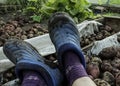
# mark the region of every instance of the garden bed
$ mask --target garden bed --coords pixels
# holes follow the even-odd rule
[[[87,61],[86,59],[88,66],[90,62],[95,62],[96,60],[98,64],[99,62],[101,66],[103,59],[99,58],[98,54],[95,55],[95,53],[91,53],[92,46],[94,46],[95,41],[102,41],[100,40],[107,38],[108,40],[109,36],[116,34],[116,33],[120,32],[119,26],[120,24],[120,18],[112,17],[104,17],[104,18],[100,20],[96,20],[103,24],[103,26],[101,26],[98,22],[97,25],[95,21],[88,22],[90,21],[87,21],[80,24],[78,24],[79,32],[82,33],[81,38],[81,42],[85,42],[80,44],[82,44],[82,48],[86,57]],[[33,38],[25,40],[29,42],[34,46],[35,46],[40,53],[46,58],[46,62],[47,64],[53,66],[51,67],[55,67],[57,66],[56,61],[57,63],[56,59],[55,50],[53,44],[51,42],[48,34],[47,34]],[[5,72],[2,71],[1,76],[1,84],[5,83],[12,80],[16,79],[16,77],[14,73],[14,65],[10,63],[11,65],[8,69],[10,70],[4,70]],[[94,75],[93,73],[92,79],[94,79],[96,83],[103,82],[103,84],[107,83],[108,84],[107,82],[99,80],[100,79],[104,80],[102,74],[103,76],[104,72],[101,72],[101,68],[100,70],[100,75],[94,77],[95,73]],[[114,82],[114,85],[112,85],[110,86],[115,86],[115,80],[117,78],[113,78]],[[86,41],[87,38],[89,42],[90,43],[85,43]],[[100,25],[99,28],[95,27],[99,24]],[[108,74],[115,77],[115,75],[113,74]],[[92,39],[92,41],[90,41],[90,38],[94,38],[96,39]],[[97,39],[94,37],[98,37],[100,39]],[[87,56],[91,58],[88,60]],[[1,53],[2,51],[2,47],[0,51]],[[111,59],[107,59],[108,62]],[[95,64],[97,68],[99,66]],[[3,59],[7,58],[4,56],[5,57],[1,59]],[[104,85],[97,85],[99,86],[103,86]],[[91,75],[92,75],[90,72],[88,73]],[[39,45],[43,45],[44,46],[39,46]],[[109,86],[110,85],[105,85],[105,86]],[[2,53],[0,54],[0,55],[4,54]],[[11,61],[7,61],[8,63]],[[4,85],[2,86],[6,86],[8,85]],[[113,38],[114,40],[114,37],[112,36]],[[112,45],[112,43],[110,43],[111,45]],[[93,65],[93,64],[94,63],[90,64]],[[32,42],[35,41],[37,42]],[[111,46],[106,46],[109,47]],[[103,46],[102,49],[104,48]],[[82,28],[81,26],[82,24]],[[83,32],[84,30],[84,34]],[[113,46],[114,44],[113,42]],[[15,84],[14,86],[16,86]],[[91,28],[92,27],[94,28]],[[106,42],[107,44],[107,41]],[[3,56],[0,56],[1,57]]]
[[[97,5],[95,4],[91,6],[91,7],[96,14],[96,12],[101,13],[106,13],[104,12],[109,13],[107,12],[111,13],[109,12],[114,13],[118,13],[119,15],[120,11],[120,5],[115,6],[117,5],[110,6],[112,5]]]
[[[88,32],[93,29],[91,27],[90,27],[88,31],[83,31],[87,33],[83,33],[85,34],[81,37],[81,46],[82,48],[94,42],[94,41],[98,41],[110,36],[120,31],[120,17],[117,17],[114,16],[110,17],[105,17],[101,19],[96,20],[102,24],[103,25],[99,25],[97,29],[94,29],[95,30],[91,33]],[[89,35],[86,35],[87,34]]]

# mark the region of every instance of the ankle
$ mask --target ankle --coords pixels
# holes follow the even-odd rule
[[[64,53],[63,56],[63,64],[66,69],[69,65],[70,66],[76,65],[81,63],[79,58],[76,53],[75,53],[72,51],[68,51]]]
[[[47,85],[44,79],[42,78],[44,77],[40,77],[42,76],[38,73],[34,71],[24,71],[23,74],[24,78],[22,84],[22,86],[47,86]]]
[[[85,69],[81,63],[79,57],[76,55],[77,54],[72,51],[68,51],[66,52],[65,52],[63,56],[64,60],[63,59],[64,66],[65,74],[70,85],[71,86],[72,86],[72,83],[79,78],[85,77],[89,75],[87,74]]]

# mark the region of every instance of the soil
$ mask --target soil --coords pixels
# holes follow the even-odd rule
[[[98,30],[99,29],[98,33],[97,31],[93,32],[96,34],[92,34],[88,36],[83,36],[81,39],[81,47],[84,47],[94,42],[94,41],[98,41],[103,39],[116,33],[120,31],[120,17],[105,17],[103,21],[99,21],[103,24],[103,26],[99,26]]]
[[[9,39],[14,38],[25,40],[26,39],[32,38],[37,36],[42,35],[46,33],[48,33],[47,26],[47,24],[45,24],[34,22],[30,19],[27,17],[23,15],[12,14],[6,15],[8,14],[4,15],[5,16],[1,17],[0,22],[0,46],[4,46],[3,45],[5,42],[6,41]]]
[[[93,79],[98,86],[119,86],[118,83],[120,83],[120,77],[119,79],[120,69],[120,59],[119,55],[116,54],[119,54],[120,50],[119,52],[120,47],[111,46],[113,47],[108,47],[103,49],[99,54],[100,55],[96,57],[92,56],[90,57],[90,61],[87,65],[87,71],[89,68],[88,74],[92,75]],[[107,54],[114,54],[114,57],[113,55],[111,59],[111,56]],[[92,59],[93,58],[98,58],[99,60],[96,60],[98,61]],[[94,62],[94,66],[92,66],[92,68],[90,63],[91,63],[93,64]],[[104,85],[99,85],[102,83]],[[100,62],[99,62],[100,59],[102,61]],[[96,68],[97,66],[97,70]],[[95,76],[96,75],[98,76]]]
[[[23,40],[31,38],[48,33],[47,26],[47,24],[40,23],[34,22],[30,19],[25,16],[21,15],[11,14],[7,15],[9,14],[5,15],[1,18],[0,19],[0,46],[4,46],[3,45],[8,39],[13,38],[21,39]],[[109,59],[112,57],[104,57],[106,56],[105,54],[101,57],[101,55],[94,58],[94,56],[88,57],[90,56],[85,55],[88,68],[88,74],[90,75],[91,79],[93,79],[98,86],[110,86],[108,85],[115,86],[119,86],[118,84],[120,80],[120,71],[117,64],[116,66],[115,64],[120,58],[116,56],[120,56],[119,54],[120,52],[115,53],[117,52],[116,51],[108,50],[115,54],[116,57]],[[117,26],[113,27],[112,27],[110,23],[112,22],[104,24],[104,26],[100,27],[99,28],[99,32],[95,32],[95,34],[93,34],[87,37],[82,37],[81,40],[81,46],[82,48],[90,44],[96,40],[100,40],[105,38],[118,32],[120,29],[115,30],[115,27],[118,28]],[[9,81],[16,79],[16,76],[14,71],[14,67],[13,67],[3,73],[1,73],[0,80],[0,84],[3,85],[3,84],[8,82]],[[55,54],[53,55],[54,54],[47,56],[46,55],[45,60],[46,64],[50,65],[52,67],[58,67],[58,64],[56,60],[56,56]],[[115,50],[117,49],[109,48]],[[114,62],[110,62],[113,60],[114,60]],[[114,67],[110,66],[113,65],[114,65]],[[102,84],[102,85],[99,84],[103,83]],[[119,23],[118,25],[120,25]],[[101,58],[99,58],[100,56]],[[103,59],[104,58],[106,59]]]
[[[15,38],[24,40],[27,39],[32,38],[37,36],[42,35],[46,33],[48,33],[47,26],[47,24],[35,22],[30,19],[26,16],[12,13],[8,13],[3,16],[3,14],[0,15],[3,17],[0,17],[0,47],[4,45],[4,44],[8,39]],[[14,72],[14,68],[15,67],[11,68],[3,73],[0,74],[0,85],[4,85],[3,84],[15,79],[16,79],[15,70]],[[52,61],[50,60],[46,60],[46,63],[51,65],[52,67],[55,66],[51,64],[53,63],[54,65],[53,60]],[[53,59],[52,56],[52,55],[49,57]]]

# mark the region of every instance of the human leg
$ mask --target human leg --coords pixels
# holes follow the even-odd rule
[[[22,85],[20,86],[47,86],[47,84],[43,77],[38,73],[34,71],[28,70],[26,71],[23,72],[24,79],[23,77]]]
[[[70,85],[76,86],[81,85],[79,84],[84,83],[83,86],[95,86],[94,82],[89,78],[87,74],[85,69],[86,65],[85,60],[80,47],[80,39],[78,30],[76,25],[72,19],[71,17],[64,13],[57,13],[53,15],[50,19],[48,25],[49,34],[52,41],[55,46],[57,54],[59,64],[61,68],[65,74],[68,80]],[[93,83],[91,85],[89,84],[88,83],[92,83],[91,82]],[[85,81],[82,80],[85,79]],[[79,81],[80,83],[77,82]],[[86,81],[88,82],[87,84]],[[75,82],[75,85],[74,84]]]
[[[71,85],[74,86],[85,86],[89,84],[89,86],[95,86],[94,82],[88,77],[88,74],[87,74],[85,69],[79,60],[79,58],[75,53],[71,51],[67,51],[64,56],[63,54],[63,56],[65,59],[64,58],[64,63],[65,69],[64,69],[66,72],[66,76],[70,85],[71,86]]]
[[[30,44],[24,41],[15,39],[10,39],[12,40],[8,40],[3,47],[3,50],[5,54],[8,58],[10,60],[17,66],[15,68],[16,74],[20,80],[20,81],[24,83],[22,84],[26,83],[24,81],[29,82],[30,79],[33,79],[37,81],[34,83],[39,83],[36,85],[34,84],[33,86],[39,86],[41,85],[37,85],[42,81],[46,84],[48,85],[46,86],[59,86],[60,83],[62,79],[62,77],[59,70],[57,68],[53,69],[49,67],[49,66],[44,63],[44,59],[42,57],[34,47]]]
[[[79,58],[75,53],[71,51],[67,51],[66,54],[65,52],[63,56],[64,60],[63,62],[64,66],[65,74],[70,85],[71,86],[75,80],[77,80],[79,78],[84,77],[88,77],[88,76],[85,69],[79,60]]]

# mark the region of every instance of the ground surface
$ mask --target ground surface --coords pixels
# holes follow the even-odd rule
[[[96,4],[103,4],[116,5],[120,5],[120,0],[88,0],[88,2]]]
[[[4,46],[3,45],[7,39],[11,38],[26,39],[27,39],[48,33],[47,26],[47,22],[46,24],[42,24],[31,21],[31,19],[29,19],[25,16],[18,15],[14,14],[8,14],[1,17],[0,22],[0,46]],[[120,71],[118,67],[116,70],[116,65],[113,69],[115,70],[107,70],[108,65],[114,64],[115,66],[116,59],[113,60],[115,61],[111,63],[110,58],[104,59],[98,57],[100,56],[91,56],[85,55],[88,68],[87,71],[91,78],[95,81],[98,86],[109,86],[108,83],[112,86],[118,86],[120,85],[116,85],[116,80],[119,80],[119,73]],[[120,31],[120,20],[118,19],[109,19],[105,21],[104,21],[102,26],[99,27],[99,32],[94,32],[96,33],[89,36],[83,37],[81,39],[81,44],[82,48],[87,46],[88,45],[97,40],[100,40],[112,35]],[[14,68],[13,68],[3,73],[1,73],[1,85],[9,81],[16,79],[15,72],[14,73]],[[56,59],[56,55],[50,55],[45,57],[46,60],[45,60],[47,64],[53,67],[55,67],[57,66]],[[113,54],[118,56],[115,57],[119,57],[117,59],[118,63],[120,61],[119,54],[115,54],[117,53]],[[116,51],[116,49],[112,48],[110,48],[109,51],[114,50]],[[114,78],[117,76],[118,79]],[[112,81],[110,80],[111,78],[112,76]],[[100,65],[102,65],[103,64],[102,68]],[[93,69],[94,71],[94,72],[92,71]],[[112,53],[114,53],[113,51]],[[97,65],[96,63],[97,61]],[[102,81],[103,80],[105,81]],[[112,83],[113,82],[115,83]]]

